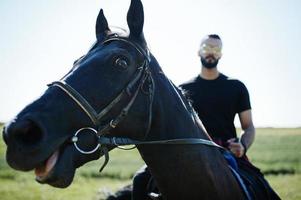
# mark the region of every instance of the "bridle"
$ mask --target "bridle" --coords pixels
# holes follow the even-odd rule
[[[149,57],[147,52],[140,47],[135,43],[131,42],[125,38],[113,35],[107,39],[102,43],[103,45],[109,43],[113,41],[121,41],[131,45],[143,56],[147,58],[143,62],[141,66],[137,68],[134,76],[119,94],[104,108],[98,113],[88,102],[84,97],[71,86],[63,80],[53,82],[47,86],[51,87],[54,86],[58,87],[65,92],[68,96],[72,98],[76,103],[86,114],[97,128],[99,133],[104,133],[109,131],[110,127],[115,128],[120,121],[126,116],[128,112],[136,98],[139,92],[139,89],[143,90],[144,82],[148,81],[149,86],[148,90],[149,96],[153,96],[154,82],[151,76],[149,69]],[[110,123],[103,127],[101,127],[101,121],[104,116],[118,103],[122,100],[124,96],[129,96],[131,98],[127,105],[123,108],[121,112],[116,118],[111,120]]]
[[[144,58],[142,65],[138,67],[133,77],[120,93],[104,108],[98,113],[95,110],[81,94],[63,80],[56,81],[48,85],[50,87],[58,87],[72,99],[85,113],[93,123],[96,128],[86,127],[77,130],[71,140],[77,150],[83,154],[91,154],[100,149],[105,156],[105,160],[100,170],[101,172],[109,160],[108,148],[107,145],[115,146],[124,149],[120,146],[127,145],[161,144],[203,144],[211,146],[221,147],[212,141],[198,138],[186,138],[152,141],[145,141],[150,131],[152,119],[152,107],[155,89],[155,83],[153,79],[152,74],[149,68],[150,58],[149,52],[145,50],[138,44],[131,41],[126,38],[114,34],[106,39],[102,44],[104,45],[114,41],[120,41],[129,44],[141,54]],[[149,103],[148,124],[145,132],[143,141],[133,140],[129,138],[115,137],[110,137],[108,133],[112,129],[113,129],[125,118],[136,99],[140,90],[143,94],[148,95]],[[78,144],[79,136],[83,131],[88,131],[96,137],[98,141],[96,146],[91,150],[87,151],[80,148]],[[108,114],[112,108],[113,108],[126,96],[131,98],[129,100],[118,115],[112,118],[109,123],[102,125],[101,122],[104,116]]]

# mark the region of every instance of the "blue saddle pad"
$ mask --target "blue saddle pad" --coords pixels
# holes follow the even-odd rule
[[[244,192],[245,196],[247,200],[251,200],[252,199],[246,186],[244,182],[239,173],[237,161],[236,160],[232,153],[228,151],[222,151],[222,153],[230,168],[233,175],[234,175],[240,186]]]
[[[236,160],[232,154],[228,151],[224,151],[222,152],[224,157],[228,163],[228,165],[230,165],[232,169],[235,169],[233,170],[238,171],[238,165]]]

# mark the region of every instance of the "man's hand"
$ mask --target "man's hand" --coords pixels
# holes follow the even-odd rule
[[[239,158],[243,156],[245,152],[245,148],[244,147],[241,143],[241,142],[236,139],[238,138],[232,138],[227,141],[229,143],[228,147],[231,152],[237,157],[239,157]]]

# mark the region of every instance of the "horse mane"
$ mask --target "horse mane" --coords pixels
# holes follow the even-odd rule
[[[185,103],[186,107],[193,117],[196,123],[200,128],[204,130],[205,133],[210,140],[212,140],[212,139],[208,133],[205,127],[199,117],[197,113],[193,107],[191,102],[192,102],[188,95],[188,94],[185,90],[180,87],[175,86],[176,89],[179,94],[182,98],[184,103]],[[170,82],[174,85],[171,81]]]
[[[198,116],[191,103],[191,101],[188,96],[185,90],[175,85],[165,74],[154,56],[151,53],[151,62],[155,62],[154,66],[154,73],[157,73],[161,76],[158,76],[163,78],[159,79],[163,82],[163,84],[170,88],[171,92],[177,97],[174,98],[178,97],[184,106],[188,114],[191,115],[194,122],[199,128],[199,129],[204,130],[205,135],[211,140],[212,140],[206,129],[201,121]]]

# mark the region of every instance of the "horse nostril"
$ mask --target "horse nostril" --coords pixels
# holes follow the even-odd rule
[[[39,143],[42,138],[43,134],[42,131],[37,124],[36,125],[33,121],[27,120],[22,120],[24,121],[19,121],[14,123],[12,126],[13,127],[7,127],[11,130],[8,130],[9,137],[17,142],[18,144],[27,146],[32,145]]]

